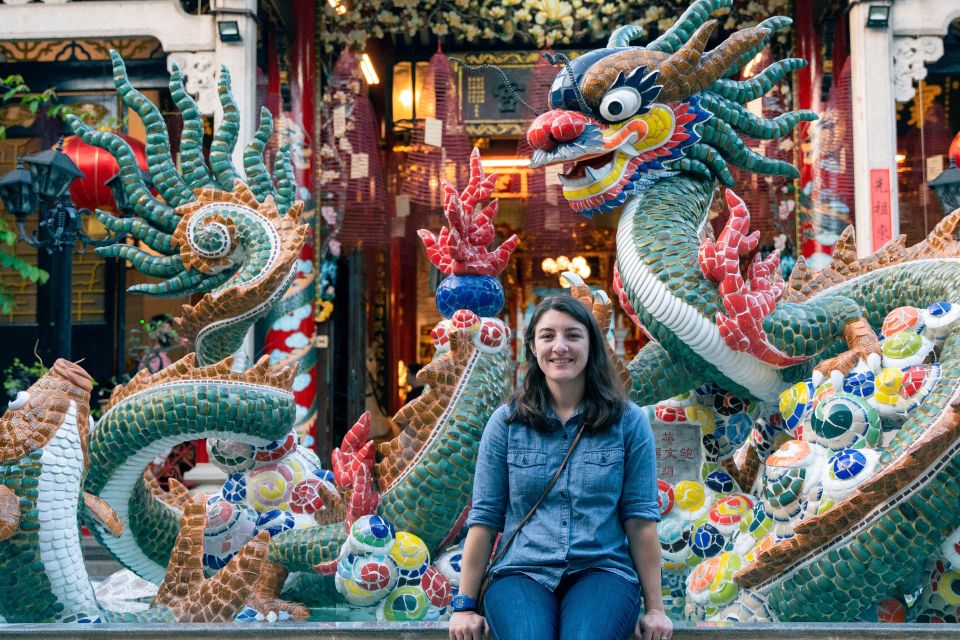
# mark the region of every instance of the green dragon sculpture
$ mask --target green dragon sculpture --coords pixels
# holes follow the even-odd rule
[[[814,374],[814,388],[828,375],[840,379],[855,366],[878,369],[881,349],[875,333],[889,311],[904,305],[922,307],[960,297],[960,248],[953,236],[959,213],[944,220],[927,241],[906,250],[901,237],[867,260],[857,262],[847,230],[831,265],[819,274],[807,272],[801,259],[788,284],[779,277],[778,256],[752,262],[744,278],[738,262],[756,248],[759,232],[749,233],[749,215],[739,198],[727,190],[730,220],[718,239],[710,237],[707,216],[718,182],[732,187],[731,166],[763,175],[798,176],[791,164],[757,155],[740,136],[768,139],[786,136],[797,123],[816,119],[810,111],[792,111],[772,120],[756,116],[743,105],[760,97],[805,61],[790,58],[776,62],[748,81],[730,78],[767,45],[773,33],[791,22],[778,16],[731,35],[710,52],[703,50],[717,23],[709,15],[733,3],[729,0],[699,0],[668,30],[645,47],[631,45],[643,32],[630,24],[615,31],[606,47],[564,63],[551,89],[548,112],[538,116],[528,131],[534,167],[573,162],[561,178],[564,196],[574,210],[589,216],[622,208],[618,225],[615,286],[621,306],[654,338],[627,367],[633,379],[632,400],[644,406],[710,383],[741,397],[773,404],[792,385]],[[884,598],[910,592],[911,582],[960,522],[955,421],[944,407],[956,401],[960,387],[957,352],[960,329],[950,329],[940,354],[943,377],[885,448],[871,484],[832,509],[798,524],[796,535],[762,550],[732,578],[742,590],[738,603],[715,615],[737,619],[850,620]],[[773,444],[773,430],[757,431],[727,466],[742,488],[750,488]]]

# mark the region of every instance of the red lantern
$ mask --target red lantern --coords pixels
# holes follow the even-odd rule
[[[85,177],[74,181],[70,190],[72,202],[79,208],[94,210],[98,208],[115,212],[115,203],[109,187],[104,184],[118,172],[118,163],[106,150],[86,144],[80,137],[73,135],[64,139],[63,151],[77,166],[83,172]],[[117,135],[129,144],[141,168],[147,170],[145,147],[143,143],[126,135],[117,133]]]
[[[949,162],[949,159],[953,159],[956,165],[960,168],[960,132],[953,139],[949,148],[948,157],[947,161]]]

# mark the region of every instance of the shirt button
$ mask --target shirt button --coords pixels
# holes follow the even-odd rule
[[[561,497],[566,498],[567,496],[567,492],[562,490],[560,493]]]
[[[566,520],[562,520],[561,523],[562,526],[567,526],[567,522]]]
[[[568,439],[568,434],[564,433],[563,435],[563,439],[566,440]]]
[[[604,463],[608,460],[607,459],[606,455],[602,455],[601,458],[601,462],[605,462]]]
[[[524,457],[522,457],[521,460],[521,464],[525,464],[524,465],[527,463],[527,459]]]

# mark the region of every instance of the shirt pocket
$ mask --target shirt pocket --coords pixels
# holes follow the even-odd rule
[[[614,493],[619,495],[623,480],[623,470],[624,452],[622,448],[605,448],[586,451],[583,458],[584,468],[584,485],[587,492],[592,493]]]
[[[507,458],[511,492],[515,491],[522,495],[531,496],[535,499],[541,495],[546,485],[546,452],[541,449],[526,449],[509,450]]]

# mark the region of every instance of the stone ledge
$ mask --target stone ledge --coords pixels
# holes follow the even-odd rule
[[[210,640],[268,637],[272,640],[359,640],[393,638],[400,640],[447,640],[446,623],[417,623],[393,624],[346,622],[342,623],[298,623],[215,625],[193,624],[171,625],[84,625],[18,624],[0,625],[0,638],[28,638],[32,640],[101,638],[147,640],[166,640],[170,638],[202,638]],[[721,637],[725,640],[836,640],[846,639],[867,640],[960,640],[960,625],[912,624],[856,624],[797,623],[793,624],[713,624],[679,625],[672,637],[676,640],[703,640]]]

